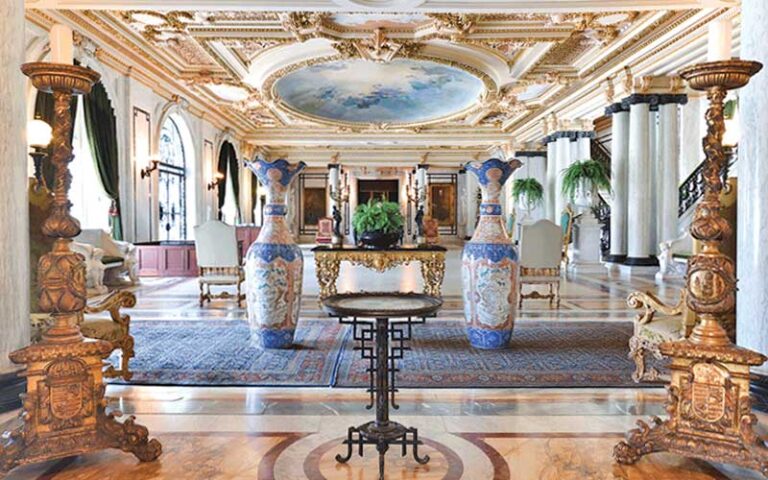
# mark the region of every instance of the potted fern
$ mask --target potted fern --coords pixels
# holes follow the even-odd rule
[[[531,210],[542,203],[544,194],[543,187],[535,178],[526,178],[522,179],[516,179],[513,184],[512,191],[512,195],[516,203],[517,203],[526,209],[526,217],[530,217],[531,213]]]
[[[396,245],[402,236],[403,218],[398,204],[394,202],[382,201],[375,201],[371,198],[367,203],[359,205],[355,211],[352,222],[356,237],[362,245],[370,248],[383,249]]]
[[[585,206],[593,207],[597,200],[599,190],[611,190],[609,170],[601,163],[592,159],[585,159],[587,160],[577,161],[562,171],[562,193],[574,203],[577,195],[585,199]]]

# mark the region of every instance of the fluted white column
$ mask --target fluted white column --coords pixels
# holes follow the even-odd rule
[[[659,165],[658,120],[658,105],[652,105],[648,117],[649,145],[649,162],[651,167],[650,182],[652,186],[658,185],[660,172]],[[658,254],[658,210],[661,206],[659,193],[657,188],[651,187],[650,210],[652,213],[650,217],[649,232],[651,249],[650,252],[652,256]]]
[[[678,237],[678,206],[679,202],[678,159],[680,151],[679,136],[679,109],[678,102],[659,105],[659,149],[657,185],[659,185],[657,207],[658,241],[662,242],[672,240]]]
[[[628,190],[629,140],[629,112],[618,103],[618,107],[613,108],[611,142],[611,179],[612,195],[610,229],[611,240],[609,262],[623,262],[627,255],[627,224]]]
[[[765,271],[768,260],[768,207],[766,200],[766,187],[768,180],[768,137],[760,132],[768,131],[768,76],[762,72],[753,77],[750,82],[740,93],[740,111],[742,136],[739,147],[738,211],[737,261],[738,265],[739,287],[737,294],[737,343],[761,353],[768,353],[768,276]],[[768,3],[763,0],[743,0],[741,7],[741,58],[768,64]],[[764,365],[755,369],[764,374],[768,373],[768,366]]]
[[[651,200],[652,188],[651,179],[652,169],[650,152],[649,103],[635,103],[630,106],[628,192],[628,226],[627,230],[628,252],[627,265],[652,265],[656,263],[652,255],[651,232]]]
[[[475,175],[465,173],[466,183],[466,227],[465,238],[469,238],[473,236],[477,220],[477,214],[479,206],[478,202],[477,193],[479,187]]]
[[[0,118],[0,163],[2,167],[0,178],[0,251],[2,255],[0,262],[0,360],[0,390],[10,391],[20,381],[15,374],[20,368],[10,362],[7,354],[28,344],[30,340],[29,317],[30,313],[29,292],[29,229],[27,183],[27,167],[28,163],[25,128],[26,118],[24,98],[25,78],[19,69],[24,60],[25,38],[24,0],[4,0],[0,5],[0,55],[3,60],[0,64]]]
[[[467,195],[467,190],[466,179],[467,177],[465,168],[460,168],[457,177],[457,194],[459,199],[457,213],[457,237],[461,239],[465,238],[467,229],[467,223],[466,219],[467,215],[467,202],[464,200]]]
[[[556,182],[557,175],[556,146],[556,142],[550,138],[547,142],[546,171],[546,182],[541,184],[544,185],[546,217],[551,221],[556,222],[558,215],[556,211]]]
[[[572,159],[575,161],[581,161],[586,160],[591,158],[591,141],[593,136],[592,132],[588,132],[579,132],[576,142],[577,145],[576,152],[577,150],[576,157]]]
[[[565,207],[569,200],[562,194],[562,171],[570,165],[571,161],[571,140],[566,136],[562,136],[556,140],[556,172],[555,195],[555,213],[556,223],[560,223],[561,217],[561,213]]]

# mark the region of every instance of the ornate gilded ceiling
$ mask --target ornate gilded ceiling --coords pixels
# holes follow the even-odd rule
[[[214,11],[131,11],[84,12],[94,19],[101,17],[139,36],[152,50],[150,54],[169,66],[173,65],[188,84],[211,98],[219,108],[234,110],[247,120],[253,129],[316,125],[358,129],[373,128],[410,128],[415,130],[447,124],[499,128],[537,108],[546,94],[578,78],[578,63],[620,39],[646,12],[473,14],[423,13],[369,13]],[[346,67],[346,74],[330,75],[333,67]],[[425,67],[431,69],[435,76],[426,80]],[[412,75],[407,83],[401,76]]]
[[[363,153],[376,148],[386,157],[390,149],[469,152],[477,152],[509,142],[528,142],[542,138],[542,121],[556,111],[571,119],[603,110],[602,82],[629,64],[639,76],[669,72],[663,56],[690,58],[702,48],[690,43],[706,34],[706,23],[720,15],[731,15],[731,7],[681,9],[700,0],[646,1],[642,10],[621,9],[634,1],[612,1],[609,8],[593,11],[562,11],[568,3],[540,0],[549,7],[511,10],[517,13],[438,13],[424,9],[376,10],[377,0],[360,0],[367,5],[315,12],[287,11],[297,5],[286,1],[284,11],[228,10],[203,9],[187,11],[169,9],[177,0],[168,0],[169,10],[109,10],[102,1],[94,10],[28,10],[28,18],[45,29],[55,22],[66,22],[93,42],[103,63],[138,79],[164,96],[186,99],[197,115],[203,115],[253,144],[282,154],[290,149],[325,159],[327,149],[345,148]],[[603,0],[588,0],[587,6]],[[420,9],[435,3],[428,0]],[[65,0],[38,0],[42,3]]]

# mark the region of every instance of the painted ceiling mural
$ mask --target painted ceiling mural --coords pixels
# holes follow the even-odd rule
[[[396,59],[386,63],[375,63],[360,59],[351,59],[309,66],[288,74],[278,80],[275,87],[280,99],[293,109],[311,116],[341,122],[383,124],[403,124],[422,123],[450,116],[472,107],[478,100],[484,88],[480,79],[460,69],[424,60]]]
[[[676,28],[693,15],[692,11],[660,11],[469,13],[275,12],[253,11],[166,11],[156,10],[106,11],[88,10],[54,14],[68,16],[80,25],[88,25],[94,39],[113,38],[109,48],[128,57],[141,50],[141,58],[130,61],[167,79],[177,79],[182,89],[244,131],[279,130],[290,132],[316,128],[348,132],[373,132],[394,128],[413,133],[441,130],[471,134],[482,130],[503,136],[540,123],[550,105],[573,92],[629,53],[639,51],[650,36],[657,38],[665,28]],[[44,26],[55,21],[42,11],[29,9],[26,13]]]

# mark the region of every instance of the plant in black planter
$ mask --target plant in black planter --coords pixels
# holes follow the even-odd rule
[[[367,247],[384,249],[396,245],[402,235],[403,219],[398,203],[383,201],[375,201],[371,199],[365,204],[361,204],[356,209],[352,221],[356,236],[360,243]]]

